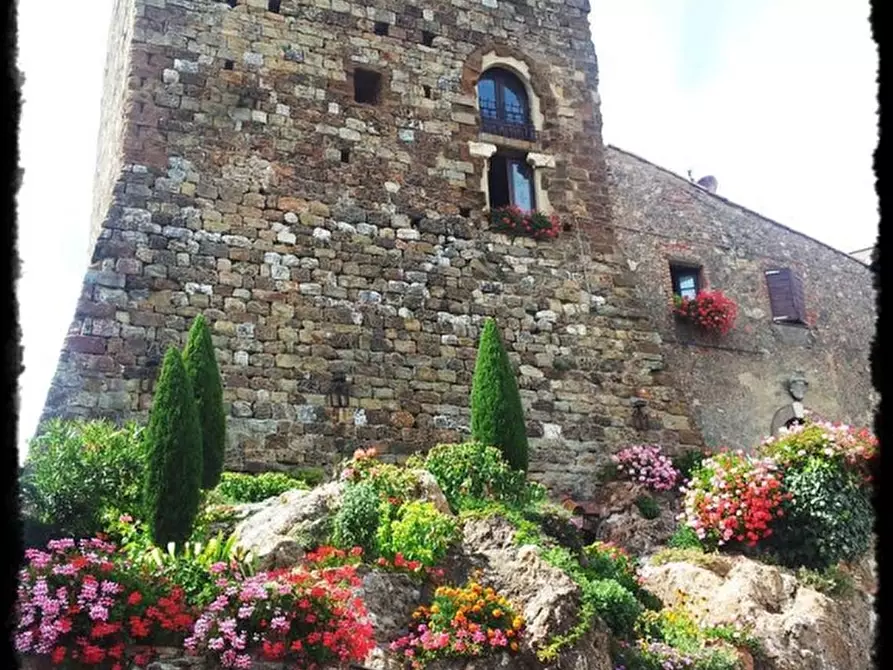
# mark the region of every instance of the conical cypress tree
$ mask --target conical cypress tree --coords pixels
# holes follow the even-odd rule
[[[186,369],[192,383],[202,431],[203,463],[202,488],[207,490],[215,487],[219,482],[224,462],[226,420],[224,412],[222,382],[212,343],[209,329],[203,315],[199,315],[192,324],[183,356]]]
[[[199,507],[202,476],[202,446],[201,429],[191,382],[187,373],[179,350],[171,346],[166,353],[156,387],[152,408],[146,433],[148,460],[144,488],[148,528],[155,543],[163,547],[169,542],[183,543],[189,538]]]
[[[484,325],[480,339],[473,378],[471,397],[471,429],[473,438],[483,444],[498,447],[512,468],[526,471],[528,464],[528,443],[521,401],[515,376],[494,320],[488,319]]]

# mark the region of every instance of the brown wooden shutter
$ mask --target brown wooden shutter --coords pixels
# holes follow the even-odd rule
[[[774,320],[798,323],[805,323],[805,305],[802,282],[790,269],[783,268],[766,271],[766,278],[772,314]]]

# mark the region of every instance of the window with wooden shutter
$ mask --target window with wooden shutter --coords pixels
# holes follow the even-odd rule
[[[773,320],[779,322],[805,324],[806,320],[804,294],[800,278],[788,268],[765,271]]]

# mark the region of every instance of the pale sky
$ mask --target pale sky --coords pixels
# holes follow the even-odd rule
[[[592,0],[591,24],[598,59],[605,141],[683,175],[691,168],[696,178],[711,173],[719,180],[719,194],[847,252],[874,245],[879,219],[872,160],[877,140],[877,52],[870,33],[868,0]],[[19,65],[25,74],[20,142],[24,180],[19,196],[18,225],[22,275],[18,288],[26,370],[20,378],[19,453],[24,458],[25,441],[33,435],[85,272],[102,81],[112,0],[19,2]],[[59,54],[64,54],[65,68],[59,67]]]

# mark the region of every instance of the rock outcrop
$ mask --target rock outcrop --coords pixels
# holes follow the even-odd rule
[[[680,598],[686,597],[692,610],[706,624],[735,623],[749,627],[761,642],[773,670],[869,670],[873,667],[871,657],[874,640],[873,596],[857,588],[851,595],[833,598],[802,585],[790,571],[735,555],[712,569],[682,562],[645,566],[642,571],[645,586],[670,606],[679,602]]]
[[[344,486],[340,481],[333,481],[309,490],[291,490],[261,503],[256,503],[241,510],[236,510],[237,514],[245,517],[234,527],[238,544],[245,549],[252,551],[258,560],[258,571],[295,566],[303,556],[305,547],[326,543],[332,519],[339,506]]]

